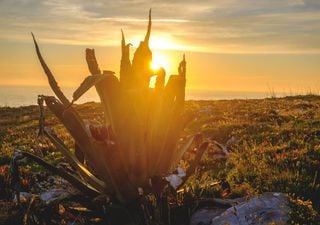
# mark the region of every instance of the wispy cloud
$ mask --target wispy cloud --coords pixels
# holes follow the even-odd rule
[[[147,12],[150,6],[153,10],[153,24],[155,35],[166,38],[175,43],[179,43],[180,49],[196,51],[242,53],[267,53],[271,52],[288,53],[320,53],[320,2],[316,0],[267,0],[263,1],[241,0],[226,0],[222,1],[206,0],[179,0],[175,1],[163,0],[155,0],[151,1],[143,0],[112,0],[108,1],[96,0],[91,1],[83,0],[66,1],[58,0],[0,0],[0,39],[6,39],[24,41],[30,41],[29,31],[33,31],[45,42],[84,45],[119,45],[120,28],[124,28],[128,39],[134,42],[138,38],[143,36],[146,28],[146,22]]]

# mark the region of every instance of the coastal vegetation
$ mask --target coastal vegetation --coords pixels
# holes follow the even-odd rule
[[[224,145],[229,141],[229,148],[230,154],[227,159],[219,159],[215,157],[214,150],[210,149],[205,153],[198,168],[182,188],[192,196],[198,198],[206,197],[227,198],[234,198],[254,195],[265,192],[286,192],[292,197],[292,205],[295,210],[292,214],[292,221],[312,221],[315,225],[319,215],[319,206],[320,180],[319,176],[320,160],[320,96],[297,96],[296,97],[274,98],[255,100],[186,101],[186,110],[193,113],[197,116],[186,128],[182,136],[201,131],[208,138],[216,141]],[[42,153],[44,159],[53,165],[57,165],[65,160],[62,155],[50,142],[47,138],[38,137],[39,108],[36,106],[14,108],[4,107],[0,109],[1,126],[0,130],[1,156],[0,160],[2,172],[9,163],[14,149],[20,149],[37,154]],[[50,126],[58,136],[70,149],[74,150],[74,141],[66,130],[50,112],[46,107],[46,126]],[[75,106],[82,118],[103,121],[103,111],[100,104],[92,102]],[[22,167],[25,172],[24,187],[27,191],[30,186],[28,174],[44,170],[36,164],[24,161]],[[231,192],[225,193],[221,186],[213,184],[222,180],[228,181]],[[190,152],[184,160],[188,160],[194,153]]]

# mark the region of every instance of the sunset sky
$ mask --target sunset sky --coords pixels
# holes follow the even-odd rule
[[[183,54],[186,52],[188,84],[188,89],[243,91],[266,91],[271,88],[277,91],[304,92],[308,90],[320,91],[320,0],[314,0],[211,0],[157,0],[153,1],[141,0],[111,0],[107,1],[97,0],[77,0],[73,1],[51,0],[0,0],[0,85],[47,85],[46,79],[35,53],[30,32],[35,34],[43,55],[61,86],[77,86],[89,73],[87,69],[84,55],[86,47],[94,48],[101,68],[115,71],[118,75],[120,60],[120,28],[124,30],[127,41],[136,47],[143,38],[146,30],[148,11],[151,7],[153,22],[151,36],[151,46],[155,57],[166,69],[169,74],[177,73],[176,68]]]

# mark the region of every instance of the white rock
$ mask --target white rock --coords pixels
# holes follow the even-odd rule
[[[172,174],[164,178],[170,183],[170,185],[175,189],[176,189],[182,184],[183,180],[176,174]]]

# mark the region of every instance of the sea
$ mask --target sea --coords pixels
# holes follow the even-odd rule
[[[37,95],[44,95],[55,96],[49,86],[0,86],[0,107],[16,107],[33,105],[37,105]],[[186,100],[216,100],[239,99],[260,99],[270,97],[270,93],[264,92],[256,92],[234,91],[226,91],[204,90],[190,90],[186,89]],[[91,88],[88,92],[83,95],[76,103],[94,102],[98,102],[100,101],[95,89],[96,88]],[[72,95],[76,88],[77,87],[62,87],[61,89],[70,100],[72,99]]]

